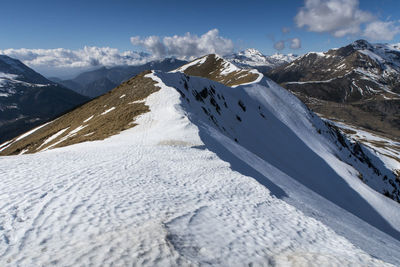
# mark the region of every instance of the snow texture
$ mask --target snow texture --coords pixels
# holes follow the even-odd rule
[[[105,140],[88,142],[28,155],[0,157],[0,175],[2,179],[0,190],[0,266],[85,265],[195,266],[202,265],[228,266],[247,265],[309,266],[383,266],[400,263],[399,239],[400,220],[398,204],[373,190],[357,178],[354,168],[340,160],[335,154],[340,152],[327,135],[317,133],[316,127],[326,130],[322,121],[308,110],[297,98],[266,78],[252,84],[232,88],[198,77],[189,77],[181,73],[166,73],[156,72],[148,75],[161,89],[145,100],[151,111],[140,116],[135,122],[137,126]]]

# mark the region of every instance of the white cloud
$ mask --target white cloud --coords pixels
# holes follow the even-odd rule
[[[396,25],[395,23],[390,21],[386,22],[380,21],[375,21],[373,22],[368,24],[365,29],[363,33],[363,36],[370,39],[375,40],[383,40],[387,41],[392,40],[399,32],[400,34],[400,26]]]
[[[288,27],[282,27],[281,29],[282,33],[284,33],[285,34],[290,32],[290,28]]]
[[[143,39],[142,39],[138,36],[134,37],[130,38],[132,44],[146,48],[151,54],[158,58],[160,58],[166,56],[166,48],[158,36],[150,36]]]
[[[299,11],[295,17],[295,21],[298,27],[305,27],[309,31],[322,33],[327,32],[336,37],[342,37],[348,35],[360,35],[373,40],[391,40],[400,32],[399,27],[397,22],[389,21],[384,22],[378,20],[376,16],[370,12],[359,9],[359,0],[305,0],[304,5]]]
[[[183,59],[192,59],[210,53],[215,53],[224,55],[233,52],[234,46],[232,40],[221,37],[217,29],[213,29],[200,36],[195,35],[188,33],[182,36],[173,36],[161,38],[157,36],[149,36],[144,38],[134,37],[130,39],[133,44],[146,48],[151,54],[128,51],[120,51],[116,48],[104,47],[93,47],[85,46],[83,49],[73,50],[61,48],[53,49],[12,49],[0,50],[0,53],[20,60],[27,65],[42,74],[48,76],[56,76],[64,78],[69,78],[81,72],[104,66],[133,65],[143,64],[152,60],[172,56]]]
[[[370,13],[359,9],[359,4],[358,0],[305,0],[305,6],[301,8],[297,15],[295,17],[295,21],[298,27],[306,27],[309,31],[318,32],[328,32],[337,37],[342,37],[348,34],[356,34],[360,32],[360,25],[367,22],[374,20],[374,16]]]
[[[121,52],[117,49],[108,47],[90,47],[86,46],[82,49],[76,50],[71,50],[62,48],[52,49],[12,49],[0,50],[0,54],[4,54],[22,61],[26,64],[32,66],[38,66],[42,65],[54,67],[86,67],[102,65],[104,66],[125,65],[132,65],[140,63],[145,57],[145,55],[130,51]]]
[[[274,43],[274,47],[275,49],[281,51],[279,50],[283,50],[285,47],[285,42],[281,40],[281,41],[276,42]]]
[[[162,40],[157,36],[151,36],[143,38],[139,37],[140,36],[131,37],[131,41],[133,45],[141,46],[153,54],[158,57],[173,56],[182,59],[192,59],[206,54],[215,53],[223,55],[232,53],[234,48],[233,42],[229,39],[219,36],[219,32],[218,29],[213,29],[200,36],[188,33],[182,36],[177,35],[164,37]]]
[[[298,38],[291,38],[293,39],[289,39],[290,45],[289,45],[291,49],[297,49],[301,48],[301,40]]]
[[[146,54],[129,51],[122,52],[117,49],[108,47],[91,47],[85,46],[83,49],[75,50],[61,48],[53,49],[12,49],[0,50],[0,53],[20,60],[25,64],[31,67],[42,74],[49,76],[51,75],[66,76],[72,75],[84,70],[92,69],[99,66],[135,65],[142,64],[150,60],[150,56]]]

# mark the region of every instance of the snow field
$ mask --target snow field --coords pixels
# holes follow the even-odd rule
[[[239,144],[219,131],[203,116],[196,116],[195,107],[189,110],[177,90],[164,83],[178,85],[182,75],[153,73],[146,76],[155,80],[162,89],[145,99],[151,111],[140,116],[135,122],[139,125],[103,141],[88,142],[29,155],[0,157],[0,241],[0,266],[31,266],[52,265],[65,266],[86,265],[195,266],[204,265],[227,266],[259,265],[298,266],[389,266],[377,257],[393,263],[400,258],[396,241],[333,203],[315,192],[304,184],[279,169],[287,166],[283,160],[280,165],[258,151],[244,139],[237,120],[230,115],[240,111],[240,107],[232,108],[221,121],[232,127],[230,134],[238,134]],[[308,145],[307,129],[311,127],[307,119],[298,120],[307,113],[298,106],[295,115],[277,106],[285,95],[270,85],[269,109],[264,111],[272,133],[283,133],[290,137],[287,131],[302,130],[297,136]],[[318,143],[310,147],[314,151],[323,152],[326,158],[330,150]],[[255,87],[250,87],[241,96],[257,97]],[[191,84],[203,87],[205,79],[191,77]],[[282,159],[290,149],[286,147],[281,154],[273,152]],[[298,105],[296,100],[289,98],[289,106]],[[236,93],[227,93],[224,97],[234,99]],[[252,109],[247,105],[247,112],[257,112]],[[372,247],[366,254],[366,246]],[[378,195],[377,203],[383,200]]]

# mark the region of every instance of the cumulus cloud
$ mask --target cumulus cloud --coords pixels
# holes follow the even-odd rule
[[[370,39],[377,40],[392,40],[395,35],[399,33],[399,28],[395,22],[389,21],[387,22],[379,21],[375,15],[370,12],[359,9],[359,0],[305,0],[304,5],[299,11],[295,17],[296,25],[301,28],[304,27],[309,31],[322,33],[327,32],[336,37],[342,37],[348,35],[361,35]]]
[[[133,45],[135,45],[140,46],[145,48],[155,56],[155,57],[160,58],[166,56],[167,52],[166,48],[158,36],[150,36],[143,39],[142,39],[138,36],[134,37],[131,37],[130,40]]]
[[[288,27],[282,27],[281,29],[282,33],[284,33],[285,34],[290,32],[290,28]]]
[[[400,26],[397,25],[393,22],[374,21],[374,22],[368,24],[365,29],[363,33],[363,36],[370,39],[375,40],[384,40],[389,41],[393,39],[399,32],[400,34]]]
[[[0,53],[20,60],[27,65],[40,72],[46,75],[57,75],[64,76],[76,73],[83,70],[91,69],[95,67],[102,66],[135,65],[142,64],[150,60],[150,56],[148,54],[129,51],[122,52],[117,49],[108,47],[93,47],[85,46],[83,49],[73,50],[61,48],[53,49],[12,49],[0,50]]]
[[[279,51],[284,49],[285,47],[285,42],[282,40],[274,43],[274,48]]]
[[[62,48],[52,49],[12,49],[0,50],[0,54],[7,55],[11,57],[16,58],[31,66],[38,66],[42,65],[54,67],[86,67],[102,65],[104,66],[129,65],[139,64],[147,55],[129,51],[121,52],[117,49],[108,47],[90,47],[86,46],[82,49],[76,50],[71,50]]]
[[[228,54],[233,52],[234,46],[233,42],[229,39],[220,36],[218,29],[213,29],[200,36],[188,33],[182,36],[175,35],[162,38],[155,36],[151,36],[142,38],[138,36],[131,37],[131,43],[134,45],[143,47],[157,57],[173,56],[182,59],[192,59],[206,54],[215,53],[223,55]]]
[[[328,32],[337,37],[342,37],[348,34],[356,34],[360,32],[360,25],[373,20],[374,16],[370,13],[359,9],[359,4],[358,0],[305,0],[305,6],[301,8],[295,18],[295,21],[298,27],[306,27],[309,31],[318,32]]]
[[[298,38],[293,38],[289,40],[290,44],[289,47],[292,49],[300,49],[301,47],[301,40]]]

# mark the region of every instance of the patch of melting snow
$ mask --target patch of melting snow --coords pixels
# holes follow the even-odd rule
[[[115,107],[112,107],[108,109],[99,115],[104,115],[115,109]]]
[[[139,100],[130,102],[127,104],[134,104],[141,103],[145,103],[146,101],[144,98],[143,100]]]
[[[24,149],[17,155],[21,155],[28,151],[28,149]]]
[[[15,142],[19,141],[24,138],[30,135],[43,127],[49,124],[50,123],[52,122],[47,122],[49,123],[46,123],[38,127],[34,128],[34,129],[27,132],[21,135],[16,139],[15,138]]]
[[[19,75],[6,73],[2,72],[0,72],[0,78],[10,79],[14,79],[18,78]]]
[[[91,116],[82,122],[84,122],[84,123],[89,121],[90,120],[95,116],[93,115]]]
[[[183,72],[190,67],[196,65],[200,65],[204,63],[207,59],[208,56],[205,56],[201,58],[193,61],[175,70],[170,71],[171,73],[178,72]]]
[[[61,130],[51,136],[44,141],[37,149],[38,150],[43,146],[57,138],[58,136],[62,135],[65,131],[69,129],[69,127],[66,128]]]
[[[68,135],[73,135],[80,131],[81,130],[88,126],[89,125],[82,125],[78,127],[70,132]]]
[[[224,76],[225,76],[233,72],[239,71],[243,71],[237,67],[233,64],[227,61],[223,63],[223,70],[219,73]]]
[[[120,99],[125,97],[127,95],[125,94],[124,94],[119,97]]]
[[[83,126],[81,125],[70,132],[65,136],[58,141],[42,150],[43,151],[45,151],[63,142],[69,138],[73,136],[78,132],[84,128],[88,126],[89,125],[83,125]]]

